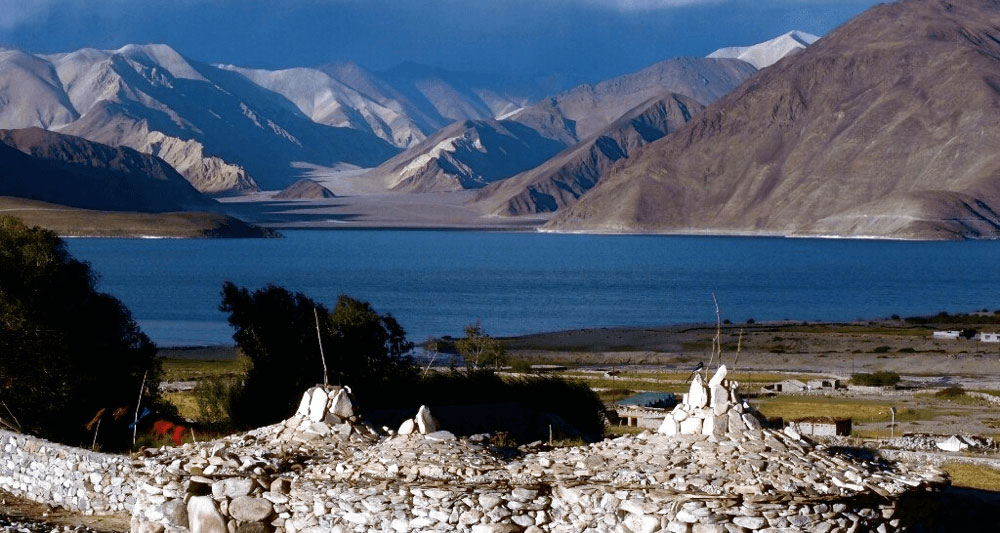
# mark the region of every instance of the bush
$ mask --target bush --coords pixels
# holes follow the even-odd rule
[[[958,386],[953,386],[937,391],[934,395],[935,397],[947,399],[954,399],[966,396],[966,391],[962,387]]]
[[[415,370],[406,354],[414,347],[406,339],[404,330],[390,314],[378,315],[369,304],[341,294],[332,312],[301,293],[294,293],[273,284],[252,292],[228,282],[223,285],[220,309],[230,313],[229,322],[236,330],[233,337],[240,349],[249,358],[249,369],[231,405],[232,420],[237,427],[253,427],[272,423],[287,417],[293,412],[304,391],[311,386],[324,381],[323,368],[330,383],[349,385],[356,389],[380,389],[393,379],[414,374]],[[322,340],[323,358],[317,338],[317,326]]]
[[[131,430],[127,427],[135,415],[136,402],[141,395],[143,405],[150,406],[158,401],[160,372],[155,346],[133,320],[129,311],[118,299],[95,290],[95,277],[88,265],[71,257],[61,239],[51,231],[26,226],[15,218],[3,216],[0,220],[0,397],[4,405],[0,416],[10,427],[69,444],[90,443],[93,435],[87,426],[95,427],[99,419],[103,421],[97,438],[103,449],[121,449],[131,445]]]
[[[871,353],[885,353],[889,352],[891,348],[888,346],[886,346],[882,345],[884,346],[879,346],[874,348]]]
[[[521,359],[516,359],[511,362],[511,368],[512,372],[521,373],[532,373],[532,365],[528,361]]]
[[[897,373],[881,371],[879,372],[854,374],[851,379],[851,384],[862,386],[895,386],[900,381],[900,377]]]
[[[597,396],[585,383],[544,376],[526,376],[514,378],[502,378],[490,371],[452,372],[433,372],[424,377],[395,380],[391,386],[377,390],[354,388],[355,396],[368,417],[373,414],[377,423],[395,427],[403,420],[397,415],[412,416],[420,405],[427,405],[436,416],[441,416],[436,410],[442,406],[473,406],[485,404],[516,404],[525,409],[541,415],[527,422],[535,422],[534,427],[511,415],[502,420],[480,416],[468,424],[468,431],[443,419],[446,428],[458,434],[503,431],[521,443],[548,439],[548,422],[544,422],[544,413],[555,414],[574,429],[564,433],[557,425],[554,430],[558,436],[577,436],[600,437],[604,428],[604,405]]]
[[[241,396],[242,381],[238,378],[233,376],[215,376],[202,379],[198,381],[193,391],[199,414],[199,421],[204,424],[217,427],[230,425],[232,421],[232,409],[233,401]]]

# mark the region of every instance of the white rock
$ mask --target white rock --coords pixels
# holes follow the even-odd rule
[[[421,434],[425,435],[437,431],[437,426],[429,410],[426,406],[422,405],[419,409],[415,419],[418,428]]]
[[[660,524],[659,519],[653,516],[644,515],[628,514],[623,521],[624,525],[631,531],[635,533],[652,533],[658,529]]]
[[[451,441],[456,440],[455,434],[445,430],[439,430],[425,435],[425,439],[435,441]]]
[[[708,402],[708,394],[700,374],[696,373],[692,381],[687,397],[687,405],[694,408],[702,408],[706,406]]]
[[[321,388],[314,388],[313,391],[310,402],[309,411],[309,419],[314,422],[318,422],[322,421],[326,413],[326,410],[328,399],[327,393]]]
[[[308,416],[309,412],[310,401],[311,395],[311,389],[306,391],[303,395],[297,410],[294,416],[304,417]]]
[[[668,415],[658,429],[658,433],[669,435],[673,435],[677,434],[678,430],[678,424],[674,418]]]
[[[225,522],[222,516],[219,512],[211,496],[192,496],[187,504],[188,524],[191,533],[228,533]]]
[[[400,435],[408,435],[412,434],[415,428],[415,423],[413,419],[406,419],[400,426],[397,432]]]
[[[709,382],[709,387],[716,386],[722,386],[724,381],[727,376],[728,372],[727,368],[724,364],[719,366],[718,370]]]
[[[701,432],[702,426],[702,420],[698,418],[688,418],[680,423],[679,432],[682,434],[697,434]]]
[[[958,452],[968,448],[968,445],[956,436],[954,435],[944,441],[936,442],[937,447],[942,450],[952,452]]]
[[[329,410],[333,414],[343,419],[348,419],[354,415],[353,406],[346,390],[341,388],[335,395]]]

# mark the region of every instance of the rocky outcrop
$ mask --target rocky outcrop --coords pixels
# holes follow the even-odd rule
[[[290,186],[275,195],[274,199],[303,199],[310,200],[336,198],[336,196],[333,192],[314,180],[308,178],[304,178],[297,181]]]

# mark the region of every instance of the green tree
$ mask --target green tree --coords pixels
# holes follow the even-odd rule
[[[500,340],[492,337],[483,329],[482,324],[478,321],[465,327],[465,337],[455,342],[456,349],[463,358],[467,366],[471,365],[472,370],[478,370],[480,366],[491,367],[498,369],[506,363],[506,349]]]
[[[143,404],[148,406],[158,402],[160,369],[155,346],[136,324],[127,308],[117,299],[95,289],[95,277],[86,263],[76,260],[68,253],[62,240],[51,231],[28,227],[13,217],[1,216],[0,221],[0,393],[0,419],[24,431],[71,444],[90,443],[92,434],[84,428],[102,408],[107,413],[119,412],[118,423],[104,423],[98,438],[105,448],[120,448],[131,444],[131,432],[126,426],[132,421],[144,376],[146,382],[141,392]]]
[[[235,330],[234,340],[250,362],[242,387],[235,390],[230,411],[236,425],[246,427],[272,423],[290,415],[302,394],[308,387],[323,382],[323,361],[319,352],[321,341],[330,383],[350,385],[356,394],[365,389],[376,390],[388,379],[414,371],[406,355],[414,346],[406,340],[405,331],[390,314],[380,315],[367,303],[342,295],[332,311],[303,294],[272,285],[253,291],[226,282],[223,286],[221,310],[230,314],[229,322]],[[317,340],[317,321],[320,335]]]

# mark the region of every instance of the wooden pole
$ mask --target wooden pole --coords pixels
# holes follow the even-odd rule
[[[93,451],[96,447],[96,442],[98,434],[101,421],[101,419],[98,419],[92,443],[92,449]]]
[[[146,371],[143,376],[140,388],[134,420],[133,427],[133,448],[136,442],[137,429],[137,425],[141,403],[142,396],[144,389],[144,385],[147,377],[148,371]]]
[[[327,366],[325,360],[325,356],[323,351],[320,327],[318,317],[318,313],[315,307],[314,310],[313,308],[316,326],[317,337],[321,358],[323,369],[323,381],[324,389],[328,388],[328,375]]]

